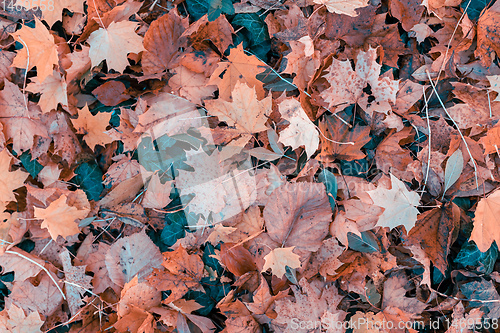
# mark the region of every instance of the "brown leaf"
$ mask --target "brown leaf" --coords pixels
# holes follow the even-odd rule
[[[200,287],[200,281],[203,275],[204,265],[199,255],[195,254],[189,255],[185,249],[181,245],[174,252],[165,252],[165,261],[161,264],[166,270],[155,269],[151,275],[147,279],[152,286],[159,290],[171,290],[172,292],[165,301],[168,303],[176,300],[182,297],[185,293],[191,289],[196,289]]]
[[[364,158],[366,155],[360,150],[364,145],[370,141],[370,127],[357,125],[351,130],[339,118],[332,116],[325,116],[324,120],[319,123],[319,127],[324,136],[320,136],[321,144],[321,151],[317,158],[324,163],[328,162],[332,162],[336,159],[351,161]],[[347,144],[350,142],[354,144]],[[328,141],[332,140],[337,142]]]
[[[332,214],[325,188],[323,184],[301,183],[287,183],[278,188],[272,193],[266,206],[263,214],[267,231],[272,240],[284,247],[289,247],[296,246],[298,249],[306,251],[316,251],[321,245],[322,241],[328,233],[328,228]]]
[[[107,106],[114,106],[129,99],[130,97],[126,92],[126,88],[124,84],[120,81],[111,80],[104,83],[97,88],[92,91],[92,94],[103,104]]]
[[[453,202],[440,208],[435,208],[420,215],[416,224],[409,233],[409,239],[416,244],[420,244],[427,255],[432,261],[435,266],[444,274],[448,265],[447,258],[452,241],[455,228],[460,224],[460,210]]]

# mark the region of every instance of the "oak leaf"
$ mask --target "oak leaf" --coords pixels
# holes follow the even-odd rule
[[[248,87],[244,82],[237,82],[234,87],[231,94],[232,98],[231,103],[221,99],[213,100],[209,100],[205,102],[207,110],[213,115],[217,116],[219,120],[227,122],[229,126],[234,126],[243,133],[255,133],[267,130],[266,121],[272,110],[272,100],[270,96],[260,101],[257,98],[255,88]]]
[[[220,98],[231,102],[231,93],[239,80],[245,83],[250,87],[255,88],[258,100],[264,98],[265,93],[263,87],[263,83],[256,78],[256,74],[262,71],[263,64],[253,55],[247,56],[244,51],[242,43],[235,48],[231,49],[229,56],[227,58],[228,62],[219,62],[218,66],[210,78],[209,85],[214,84],[218,85]],[[222,80],[220,77],[221,73],[223,75]]]
[[[50,203],[50,204],[46,209],[42,208],[34,207],[34,214],[35,218],[43,220],[41,227],[43,228],[47,228],[52,238],[56,241],[58,236],[65,238],[72,236],[80,232],[77,221],[86,217],[89,212],[89,209],[80,209],[67,203],[68,198],[64,193],[56,200]]]
[[[420,198],[417,193],[408,191],[404,183],[391,174],[391,180],[392,188],[388,190],[380,187],[372,191],[367,192],[373,200],[374,204],[385,209],[381,216],[379,218],[377,225],[384,227],[394,228],[400,225],[404,225],[407,231],[407,232],[414,226],[417,219],[418,211],[416,207],[420,205]]]
[[[119,22],[111,22],[107,28],[102,28],[93,32],[87,40],[90,46],[89,55],[93,67],[99,65],[101,61],[106,60],[108,68],[122,73],[128,65],[127,54],[132,53],[138,54],[145,49],[142,43],[143,38],[135,33],[137,23],[128,21],[121,21]]]
[[[16,40],[23,44],[24,47],[18,51],[16,56],[13,61],[12,66],[29,70],[36,66],[37,68],[37,76],[40,82],[43,82],[47,77],[53,73],[53,66],[58,64],[59,59],[57,49],[54,38],[43,24],[35,16],[35,28],[31,28],[25,25],[19,30],[12,34]]]
[[[300,103],[300,102],[293,98],[289,98],[279,103],[279,110],[282,118],[287,120],[290,124],[287,128],[280,132],[279,139],[278,141],[295,149],[300,146],[304,146],[308,158],[310,158],[318,148],[319,144],[319,134],[315,126],[309,118]]]

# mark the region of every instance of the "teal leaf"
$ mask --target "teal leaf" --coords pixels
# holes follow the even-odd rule
[[[324,184],[326,188],[326,190],[332,210],[336,209],[335,208],[335,200],[337,195],[338,187],[336,177],[329,171],[325,169],[323,169],[318,176],[318,180]]]
[[[380,249],[376,238],[371,231],[361,232],[361,237],[353,233],[349,232],[347,236],[348,240],[349,248],[353,250],[361,252],[368,253],[378,252]]]
[[[270,50],[270,39],[267,27],[262,17],[255,13],[238,13],[233,19],[231,23],[246,28],[248,32],[249,38],[248,38],[251,42],[250,48],[255,55],[259,58],[264,60],[267,58],[267,54]]]
[[[181,212],[177,212],[171,213],[166,215],[165,220],[166,220],[166,224],[161,234],[161,241],[169,247],[173,246],[178,240],[184,238],[186,233],[185,228],[187,225],[187,221],[184,212],[180,211]]]
[[[104,188],[102,182],[103,174],[97,163],[93,162],[79,164],[80,165],[74,170],[75,176],[72,180],[72,182],[80,186],[80,187],[86,194],[89,200],[93,200],[95,201],[99,200],[101,194]]]
[[[473,241],[468,241],[470,242],[464,243],[457,256],[453,261],[465,267],[473,267],[476,272],[483,274],[489,274],[493,271],[495,263],[498,257],[498,248],[495,242],[493,242],[489,249],[485,252],[481,252]]]
[[[29,151],[24,151],[23,154],[19,156],[19,160],[20,159],[23,166],[30,174],[34,179],[43,168],[43,166],[36,160],[38,159],[32,159],[32,156]]]

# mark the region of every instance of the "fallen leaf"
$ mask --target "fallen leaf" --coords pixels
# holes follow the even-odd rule
[[[18,31],[12,34],[16,40],[17,40],[23,45],[23,49],[19,51],[13,61],[12,66],[29,70],[36,66],[37,68],[37,75],[39,82],[43,82],[47,77],[53,74],[53,66],[58,64],[59,58],[58,59],[57,47],[55,43],[54,38],[43,24],[35,16],[35,28],[32,28],[25,25]]]
[[[231,94],[238,81],[246,83],[249,87],[253,87],[256,91],[257,97],[260,100],[264,98],[264,91],[262,82],[256,78],[256,74],[262,71],[263,64],[253,55],[247,56],[244,51],[241,43],[235,48],[233,48],[227,58],[228,62],[219,62],[218,66],[214,73],[210,77],[209,85],[216,84],[219,89],[219,94],[220,98],[231,102]],[[221,73],[223,75],[222,80],[220,77]]]
[[[349,61],[340,61],[334,58],[328,72],[324,77],[330,84],[329,88],[324,90],[320,95],[328,105],[330,109],[340,106],[346,107],[350,104],[357,103],[371,116],[374,111],[386,113],[391,109],[389,102],[395,102],[399,84],[399,82],[385,77],[381,79],[379,78],[381,66],[376,62],[377,54],[377,49],[370,48],[366,53],[362,51],[357,55],[356,71],[352,70],[351,65]],[[369,84],[371,93],[367,94],[363,89]],[[370,97],[374,98],[372,101]]]
[[[265,264],[262,270],[264,272],[270,269],[275,277],[281,278],[285,275],[287,265],[290,269],[301,268],[300,256],[294,253],[293,252],[294,246],[291,247],[283,248],[278,247],[274,249],[268,254],[264,258]]]
[[[81,210],[74,206],[68,205],[67,201],[68,197],[63,194],[56,200],[50,203],[46,209],[35,207],[34,212],[35,218],[43,220],[41,227],[43,228],[47,228],[53,240],[57,240],[58,235],[66,238],[77,234],[81,231],[78,226],[78,220],[85,218],[89,214],[89,209],[81,209]]]
[[[93,67],[98,66],[105,59],[108,67],[116,71],[122,73],[128,65],[127,54],[132,53],[138,54],[145,49],[142,43],[143,38],[135,33],[136,23],[128,21],[121,21],[119,22],[111,22],[107,28],[101,28],[93,32],[87,40],[90,46],[89,55]]]
[[[287,128],[280,132],[279,140],[278,141],[295,149],[301,146],[304,146],[306,151],[307,157],[310,158],[318,148],[319,144],[319,134],[315,126],[306,114],[299,101],[293,98],[289,98],[279,103],[279,110],[282,118],[287,120],[290,124]]]
[[[364,0],[345,1],[343,0],[314,0],[314,3],[320,4],[326,6],[329,12],[334,13],[347,15],[353,17],[360,15],[354,10],[364,7],[368,6],[369,2]]]
[[[115,242],[108,250],[105,257],[105,263],[111,279],[116,285],[123,286],[129,282],[137,275],[140,282],[150,275],[153,270],[161,265],[163,258],[158,248],[144,232],[140,232],[127,237],[122,238]]]
[[[474,225],[470,238],[471,241],[474,241],[481,252],[486,252],[494,241],[500,242],[500,231],[497,227],[498,223],[500,223],[500,191],[497,190],[485,197],[480,199],[477,205],[474,220],[473,219]]]
[[[408,191],[404,183],[391,174],[391,180],[392,188],[388,190],[380,187],[372,191],[367,191],[375,205],[379,206],[385,209],[381,216],[379,218],[377,226],[388,227],[392,229],[400,225],[404,225],[408,233],[416,223],[418,211],[415,207],[420,205],[420,198],[417,193]]]
[[[71,119],[73,125],[76,129],[78,134],[84,134],[84,139],[88,146],[95,150],[95,145],[100,145],[104,146],[109,143],[113,142],[113,140],[105,128],[109,125],[109,121],[111,117],[110,113],[99,112],[95,115],[91,114],[86,104],[78,113],[78,119]]]
[[[242,133],[255,133],[264,131],[268,128],[265,124],[271,111],[272,103],[271,95],[259,102],[256,95],[255,89],[248,87],[244,82],[236,82],[231,94],[231,102],[219,99],[213,100],[209,100],[205,102],[206,107],[210,114],[218,117],[220,121],[226,121],[229,126],[233,126]]]
[[[66,81],[62,77],[60,73],[54,70],[53,74],[46,77],[42,83],[37,77],[31,79],[31,83],[27,85],[26,90],[27,90],[33,93],[40,93],[41,95],[40,99],[38,104],[44,113],[50,112],[52,110],[57,108],[59,104],[64,107],[68,107],[67,88]]]

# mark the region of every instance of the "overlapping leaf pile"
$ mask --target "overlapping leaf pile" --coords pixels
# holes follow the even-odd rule
[[[471,332],[474,325],[495,331],[500,317],[498,250],[500,239],[500,151],[500,1],[424,0],[303,0],[280,2],[264,0],[148,0],[141,2],[132,0],[4,1],[0,17],[0,207],[0,332],[418,332]],[[376,323],[371,326],[349,326],[352,322]]]

